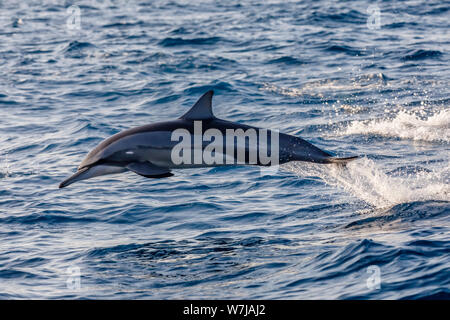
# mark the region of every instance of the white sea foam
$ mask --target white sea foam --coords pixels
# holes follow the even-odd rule
[[[331,165],[324,165],[302,162],[294,162],[283,165],[286,169],[293,172],[302,177],[319,177],[326,183],[334,187],[339,187],[356,197],[376,207],[389,207],[397,204],[415,201],[437,200],[450,201],[450,161],[437,167],[418,170],[412,173],[409,170],[408,173],[392,175],[385,173],[380,166],[373,161],[367,158],[362,158],[355,161],[348,163],[346,167]]]
[[[338,134],[347,135],[361,134],[364,135],[377,135],[402,138],[403,139],[409,139],[418,141],[441,142],[445,142],[450,143],[450,109],[445,109],[437,111],[426,118],[420,117],[417,113],[404,111],[399,111],[393,118],[383,119],[377,119],[361,121],[353,121],[345,128],[337,132]]]

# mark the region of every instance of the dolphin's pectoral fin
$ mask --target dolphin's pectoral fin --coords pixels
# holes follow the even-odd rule
[[[154,165],[149,162],[134,162],[127,165],[126,168],[142,176],[149,178],[161,178],[173,176],[173,175],[168,168],[159,167]]]

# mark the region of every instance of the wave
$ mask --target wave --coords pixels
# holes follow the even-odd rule
[[[165,38],[159,42],[159,46],[160,45],[164,47],[185,46],[198,45],[212,45],[217,43],[223,39],[219,37],[204,37],[188,39],[182,38],[175,38],[167,37],[169,38]]]
[[[414,112],[400,111],[396,114],[394,118],[386,119],[360,120],[353,121],[344,129],[337,132],[338,134],[347,135],[361,134],[364,135],[376,135],[392,137],[397,137],[403,139],[409,139],[418,141],[441,142],[450,143],[450,108],[438,111],[424,119]]]
[[[96,46],[89,42],[82,42],[78,41],[74,40],[76,41],[72,41],[65,46],[62,50],[62,52],[66,57],[76,59],[86,58],[91,50]]]
[[[355,10],[351,10],[340,12],[336,12],[332,8],[328,8],[323,11],[314,11],[311,16],[312,21],[321,22],[325,21],[328,23],[331,21],[340,23],[353,24],[360,24],[365,23],[366,19],[367,19],[366,15],[362,12]]]
[[[278,64],[295,65],[300,65],[305,64],[305,62],[301,60],[294,57],[288,56],[281,56],[283,57],[276,58],[269,61],[267,62],[270,64]]]
[[[332,45],[326,48],[325,47],[325,51],[333,52],[338,53],[344,53],[353,56],[363,55],[363,52],[350,46],[344,45]]]
[[[389,174],[384,172],[381,167],[372,160],[367,158],[362,158],[348,164],[344,167],[332,165],[324,165],[302,162],[293,162],[283,165],[284,168],[302,177],[318,177],[329,185],[343,189],[347,192],[371,205],[375,207],[382,208],[391,207],[398,204],[416,201],[425,201],[429,200],[446,201],[450,201],[450,161],[434,168],[430,168],[421,171],[419,167],[415,172],[408,170],[407,174]]]
[[[442,56],[442,52],[435,50],[425,50],[419,49],[403,57],[402,60],[407,61],[414,61],[438,57]]]
[[[89,42],[81,42],[74,40],[76,41],[72,41],[62,50],[65,52],[69,52],[83,50],[83,49],[93,47],[93,44]]]
[[[340,79],[336,78],[328,79],[323,79],[310,81],[297,88],[283,87],[279,87],[269,83],[263,83],[261,90],[265,90],[271,92],[285,96],[294,97],[301,97],[306,95],[324,98],[333,93],[341,91],[349,91],[354,92],[363,90],[364,92],[371,89],[379,89],[388,85],[388,80],[390,80],[387,76],[382,73],[370,73],[346,79]]]
[[[352,222],[346,225],[345,228],[355,230],[362,228],[382,228],[387,225],[393,225],[398,222],[411,222],[419,221],[423,224],[424,219],[435,219],[441,216],[447,217],[450,213],[449,210],[450,204],[446,201],[441,201],[430,200],[426,201],[418,201],[399,204],[385,210],[378,212],[375,216],[365,217]],[[439,247],[441,247],[439,243],[434,242],[429,245]],[[427,240],[420,240],[423,242]]]

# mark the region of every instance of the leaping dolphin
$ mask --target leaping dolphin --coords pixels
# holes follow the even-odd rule
[[[216,118],[212,111],[212,104],[213,90],[205,93],[190,110],[177,120],[150,124],[122,131],[104,140],[86,156],[79,166],[77,172],[60,184],[59,188],[65,187],[75,182],[109,174],[131,171],[148,178],[162,178],[172,176],[171,169],[221,166],[252,165],[268,166],[281,164],[292,161],[305,161],[325,164],[334,163],[344,164],[358,157],[336,158],[331,154],[316,147],[310,143],[298,137],[281,133],[277,131],[253,127]]]

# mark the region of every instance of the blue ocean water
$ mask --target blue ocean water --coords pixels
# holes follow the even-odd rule
[[[449,4],[444,1],[193,1],[88,0],[82,1],[0,1],[0,299],[44,298],[173,299],[414,299],[450,297],[450,213]],[[359,154],[363,157],[344,168],[298,163],[282,166],[279,171],[261,171],[256,167],[178,170],[172,178],[152,180],[131,173],[95,178],[60,190],[57,185],[74,171],[85,155],[103,139],[126,128],[179,117],[208,89],[215,89],[214,110],[217,117],[298,135],[324,149],[343,155]]]

